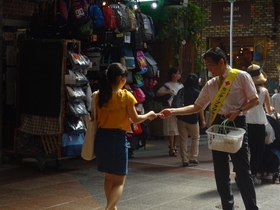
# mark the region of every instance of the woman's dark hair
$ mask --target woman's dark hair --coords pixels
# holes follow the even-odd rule
[[[223,59],[225,64],[226,62],[227,64],[227,59],[226,55],[222,49],[218,47],[215,47],[211,48],[205,52],[202,56],[203,59],[211,58],[213,62],[217,64],[220,60],[221,59]]]
[[[184,87],[187,88],[196,88],[196,90],[199,86],[198,77],[196,74],[192,73],[190,73],[186,79],[184,83]]]
[[[99,92],[99,97],[98,106],[101,108],[103,105],[107,103],[112,96],[112,85],[116,84],[118,76],[127,77],[128,73],[127,69],[120,63],[114,63],[110,64],[107,70],[103,72],[103,74],[100,81]]]
[[[174,66],[170,68],[167,76],[167,82],[171,81],[172,79],[172,74],[176,74],[179,70],[180,71],[177,67]]]

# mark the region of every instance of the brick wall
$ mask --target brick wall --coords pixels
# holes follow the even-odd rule
[[[251,24],[247,25],[233,23],[233,41],[235,37],[267,37],[267,42],[266,63],[265,70],[267,74],[269,79],[278,79],[279,75],[278,71],[276,68],[276,64],[280,63],[280,32],[279,19],[279,15],[277,16],[275,22],[274,11],[274,5],[273,0],[251,0],[251,16],[252,20]],[[212,0],[194,0],[192,1],[198,4],[203,12],[206,16],[207,21],[206,22],[205,27],[202,31],[202,37],[206,44],[208,37],[229,37],[230,25],[211,25],[211,6]],[[272,32],[270,26],[275,25],[279,28],[276,33],[277,37],[275,40],[270,40],[269,38]],[[224,0],[217,0],[214,2],[229,2]]]

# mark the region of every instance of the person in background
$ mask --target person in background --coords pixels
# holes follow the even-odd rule
[[[190,164],[199,164],[199,161],[197,159],[199,152],[199,144],[200,132],[198,119],[200,119],[201,128],[204,128],[206,125],[204,117],[204,111],[203,109],[197,114],[185,115],[181,115],[177,116],[178,122],[177,120],[180,139],[180,150],[182,162],[183,166],[186,167]],[[200,91],[198,89],[199,82],[198,81],[198,77],[195,73],[190,73],[184,83],[184,104],[185,106],[193,104],[199,95]],[[188,142],[189,134],[192,139],[190,149],[190,154],[188,157]]]
[[[212,154],[214,167],[214,172],[217,189],[221,199],[222,209],[227,210],[234,210],[234,199],[231,186],[230,171],[230,166],[229,155],[235,170],[239,184],[239,188],[246,210],[256,210],[258,209],[254,184],[250,168],[247,129],[246,119],[244,114],[257,105],[258,105],[259,101],[255,86],[250,75],[245,71],[233,69],[227,64],[227,58],[224,52],[218,47],[210,48],[210,49],[203,54],[203,58],[208,71],[212,73],[213,78],[208,81],[203,88],[194,104],[178,108],[168,108],[163,110],[159,113],[159,117],[165,119],[171,116],[178,115],[187,115],[199,112],[207,107],[209,103],[213,103],[210,105],[216,105],[220,102],[216,98],[216,94],[221,91],[218,89],[224,90],[228,84],[232,84],[227,95],[226,94],[220,109],[215,110],[213,106],[211,106],[211,114],[216,113],[217,114],[212,124],[220,124],[226,119],[229,121],[228,126],[234,126],[242,128],[246,131],[243,137],[241,148],[235,153],[229,153],[221,151],[212,150]],[[233,75],[235,75],[234,81],[230,79]],[[220,100],[222,94],[217,95]]]
[[[271,96],[270,101],[271,105],[274,107],[276,112],[279,113],[280,113],[280,91],[279,93],[280,89],[280,85],[278,88],[278,89],[279,90],[275,89],[275,93]]]
[[[135,123],[140,123],[147,119],[151,120],[155,119],[157,115],[152,111],[142,115],[138,115],[134,105],[137,103],[136,99],[128,90],[122,89],[126,82],[126,78],[128,74],[127,69],[119,63],[112,63],[105,72],[100,82],[100,87],[95,100],[98,130],[97,130],[95,142],[95,150],[97,165],[97,170],[105,173],[104,188],[105,194],[107,201],[106,210],[117,210],[116,206],[122,194],[126,176],[128,172],[128,149],[127,144],[126,131],[131,130],[130,119]]]
[[[176,116],[172,116],[172,117],[163,120],[163,135],[168,137],[169,145],[169,155],[175,157],[176,157],[178,152],[176,147],[176,143],[178,142],[179,137],[179,133],[177,124],[177,120]],[[169,70],[167,78],[167,82],[157,91],[156,96],[162,96],[167,94],[171,94],[173,96],[177,94],[178,90],[182,88],[184,86],[179,82],[181,78],[181,71],[176,67],[171,67]]]
[[[247,72],[251,75],[257,91],[259,99],[259,104],[251,109],[246,116],[246,120],[248,127],[248,140],[250,152],[250,164],[254,182],[256,184],[261,184],[261,180],[257,178],[257,173],[261,173],[262,158],[265,145],[265,130],[266,132],[265,124],[268,124],[265,111],[268,113],[274,112],[274,108],[270,104],[269,91],[264,87],[264,83],[267,81],[267,77],[264,71],[256,64],[252,64],[247,68]]]

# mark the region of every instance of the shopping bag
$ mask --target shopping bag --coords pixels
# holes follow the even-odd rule
[[[91,106],[92,118],[89,118],[88,127],[85,136],[83,146],[82,145],[81,157],[86,160],[91,160],[95,158],[94,149],[95,136],[96,134],[97,129],[96,114],[96,110],[95,99],[97,92],[96,90],[92,95],[92,101]],[[94,118],[93,119],[93,120],[90,119]]]

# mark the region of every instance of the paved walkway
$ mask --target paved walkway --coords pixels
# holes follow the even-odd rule
[[[129,172],[126,182],[124,192],[118,205],[118,210],[170,210],[174,209],[179,210],[215,210],[220,209],[220,203],[214,180],[211,152],[203,140],[200,147],[199,166],[182,167],[180,156],[174,157],[168,156],[167,140],[156,140],[154,141],[149,141],[146,150],[142,149],[134,152],[135,158],[129,160]],[[79,158],[67,158],[61,161],[62,165],[58,171],[55,168],[54,160],[46,163],[44,171],[40,171],[36,165],[36,161],[29,159],[24,159],[20,164],[8,164],[0,167],[0,210],[41,210],[45,209],[56,210],[99,210],[104,209],[106,203],[103,188],[103,174],[97,171],[96,172],[95,161],[85,161]],[[278,210],[280,205],[280,185],[272,184],[270,180],[263,179],[263,184],[256,187],[257,199],[260,209],[265,210]],[[233,191],[235,198],[235,205],[236,209],[245,209],[238,189],[233,180]]]

